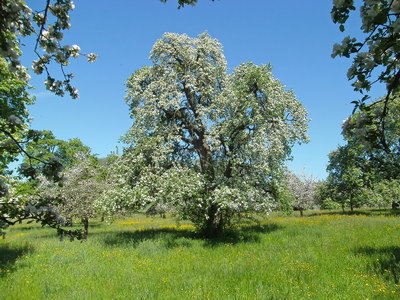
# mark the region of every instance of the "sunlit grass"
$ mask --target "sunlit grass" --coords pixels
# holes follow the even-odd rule
[[[90,229],[89,241],[83,243],[77,242],[59,241],[52,230],[43,228],[31,228],[24,224],[10,229],[6,239],[0,241],[0,299],[305,299],[400,299],[400,246],[399,241],[400,219],[394,216],[325,214],[320,216],[294,217],[276,216],[265,219],[261,224],[247,225],[229,233],[225,238],[206,240],[196,237],[192,224],[182,223],[178,227],[173,219],[151,218],[140,216],[120,220],[109,226],[96,223]]]

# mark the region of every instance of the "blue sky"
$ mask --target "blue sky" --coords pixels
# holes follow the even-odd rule
[[[199,0],[197,6],[177,10],[177,0],[162,3],[157,0],[99,0],[93,1],[75,0],[76,9],[71,16],[72,27],[65,35],[65,43],[78,44],[84,52],[96,52],[99,59],[91,65],[83,59],[74,60],[67,70],[75,74],[74,85],[80,89],[80,98],[74,101],[68,97],[60,98],[46,91],[43,85],[44,76],[32,75],[31,84],[36,88],[31,92],[37,96],[37,102],[30,108],[33,129],[51,129],[57,137],[62,139],[79,138],[102,158],[116,149],[119,137],[125,133],[132,123],[127,106],[124,101],[125,89],[124,83],[133,71],[151,63],[148,59],[152,44],[166,32],[185,33],[193,37],[205,31],[222,43],[230,72],[242,62],[252,61],[257,64],[272,64],[273,73],[288,89],[292,89],[308,111],[311,120],[309,129],[310,143],[293,147],[293,161],[288,163],[290,169],[297,173],[311,174],[321,179],[326,177],[327,154],[341,143],[341,122],[353,111],[351,101],[359,97],[352,89],[345,75],[351,61],[347,59],[330,57],[333,44],[341,41],[344,36],[330,19],[331,1],[303,0],[270,1],[266,0]],[[24,64],[30,64],[32,44],[28,43],[25,49]],[[354,23],[349,24],[350,33],[358,31],[357,17]]]

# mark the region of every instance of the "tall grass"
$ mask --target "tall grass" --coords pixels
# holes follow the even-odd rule
[[[243,226],[229,233],[225,238],[206,240],[197,237],[189,223],[176,227],[173,219],[149,218],[141,216],[119,221],[111,225],[94,224],[87,242],[59,242],[52,230],[41,228],[31,228],[26,225],[11,228],[6,239],[0,241],[0,299],[306,299],[400,299],[400,244],[399,239],[400,221],[399,217],[354,215],[348,216],[338,214],[302,217],[269,217],[260,224]]]

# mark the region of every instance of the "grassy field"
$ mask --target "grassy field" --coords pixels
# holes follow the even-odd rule
[[[183,224],[177,228],[173,219],[149,218],[138,216],[118,221],[111,225],[93,224],[88,242],[59,241],[52,230],[37,227],[31,228],[26,225],[20,225],[10,229],[6,239],[0,241],[0,299],[307,299],[400,299],[400,217],[386,216],[371,212],[371,215],[353,215],[329,214],[301,217],[268,217],[259,225],[246,225],[231,233],[225,239],[208,240],[197,238],[191,225]]]

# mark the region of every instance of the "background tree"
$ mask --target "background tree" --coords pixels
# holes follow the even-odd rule
[[[39,193],[32,192],[33,187],[21,186],[20,182],[16,181],[9,177],[1,176],[2,182],[6,182],[7,186],[7,194],[2,194],[0,200],[0,233],[5,237],[5,229],[10,226],[26,221],[30,222],[34,221],[41,224],[43,226],[48,226],[56,229],[60,238],[69,237],[71,240],[84,238],[83,232],[79,229],[74,230],[70,230],[63,228],[66,220],[59,212],[56,208],[56,206],[62,204],[62,198],[58,194],[50,196],[48,195],[44,196],[41,189]]]
[[[300,175],[297,175],[289,171],[286,174],[286,178],[289,190],[294,200],[293,205],[294,209],[299,211],[302,217],[305,210],[315,208],[317,204],[316,192],[316,188],[317,182],[313,177],[308,177],[304,174]]]
[[[398,180],[388,180],[382,179],[373,183],[369,188],[365,188],[363,192],[363,196],[368,200],[367,205],[372,206],[370,207],[386,208],[390,206],[394,209],[396,209],[399,207],[400,193],[400,186]]]
[[[296,142],[307,141],[306,133],[308,120],[304,108],[296,99],[292,91],[286,91],[281,83],[271,75],[270,66],[257,66],[250,63],[242,64],[230,75],[226,75],[226,62],[219,43],[204,33],[193,39],[185,35],[166,33],[163,38],[155,43],[151,52],[152,67],[145,67],[135,72],[127,82],[128,91],[126,99],[134,122],[124,141],[131,145],[129,158],[131,170],[127,178],[131,178],[129,197],[123,197],[130,207],[143,207],[159,203],[169,203],[181,217],[193,221],[201,232],[209,236],[216,235],[228,226],[234,215],[248,211],[264,211],[270,209],[272,200],[271,184],[276,174],[282,173],[284,161],[290,156],[291,146]]]
[[[319,205],[321,209],[326,209],[330,210],[335,209],[340,209],[342,205],[337,201],[335,201],[336,189],[331,183],[325,180],[318,183],[316,189],[316,197]]]
[[[62,199],[57,207],[58,210],[66,219],[71,220],[76,218],[80,219],[83,225],[83,235],[87,238],[89,227],[89,223],[90,219],[98,216],[98,210],[95,203],[100,196],[104,189],[106,189],[106,185],[103,181],[104,177],[103,175],[104,171],[97,158],[89,153],[80,152],[76,152],[75,155],[77,162],[73,165],[62,172],[62,185],[56,185],[42,176],[40,179],[41,187],[46,195],[59,197]]]
[[[51,163],[59,165],[58,170],[67,169],[80,161],[76,154],[83,153],[88,153],[92,150],[88,146],[84,145],[78,138],[74,138],[67,141],[57,139],[51,131],[46,130],[42,131],[37,131],[37,138],[34,140],[26,143],[26,151],[29,155],[24,155],[21,165],[19,167],[18,172],[23,176],[34,180],[38,175],[43,174],[51,177],[51,173],[55,166],[51,165]],[[55,172],[55,176],[59,176],[59,174]],[[31,159],[32,155],[35,159]]]
[[[337,147],[339,148],[329,154],[329,161],[327,169],[328,173],[327,182],[330,187],[329,190],[332,196],[332,200],[336,201],[342,205],[343,211],[345,206],[349,205],[352,213],[354,208],[365,204],[365,199],[359,197],[364,187],[368,186],[369,181],[368,162],[362,157],[358,156],[359,149],[348,144],[348,145]]]
[[[340,201],[348,201],[352,202],[357,206],[364,204],[369,206],[382,207],[387,206],[388,201],[397,201],[385,191],[392,190],[392,182],[397,182],[399,178],[400,156],[399,157],[400,145],[399,139],[400,133],[400,102],[399,98],[393,98],[387,105],[385,109],[385,101],[377,101],[369,105],[365,105],[363,109],[355,113],[346,120],[343,124],[343,134],[346,144],[330,154],[330,161],[328,167],[329,174],[327,182],[330,187],[332,198]],[[385,133],[380,125],[382,113],[386,108],[385,124]]]

